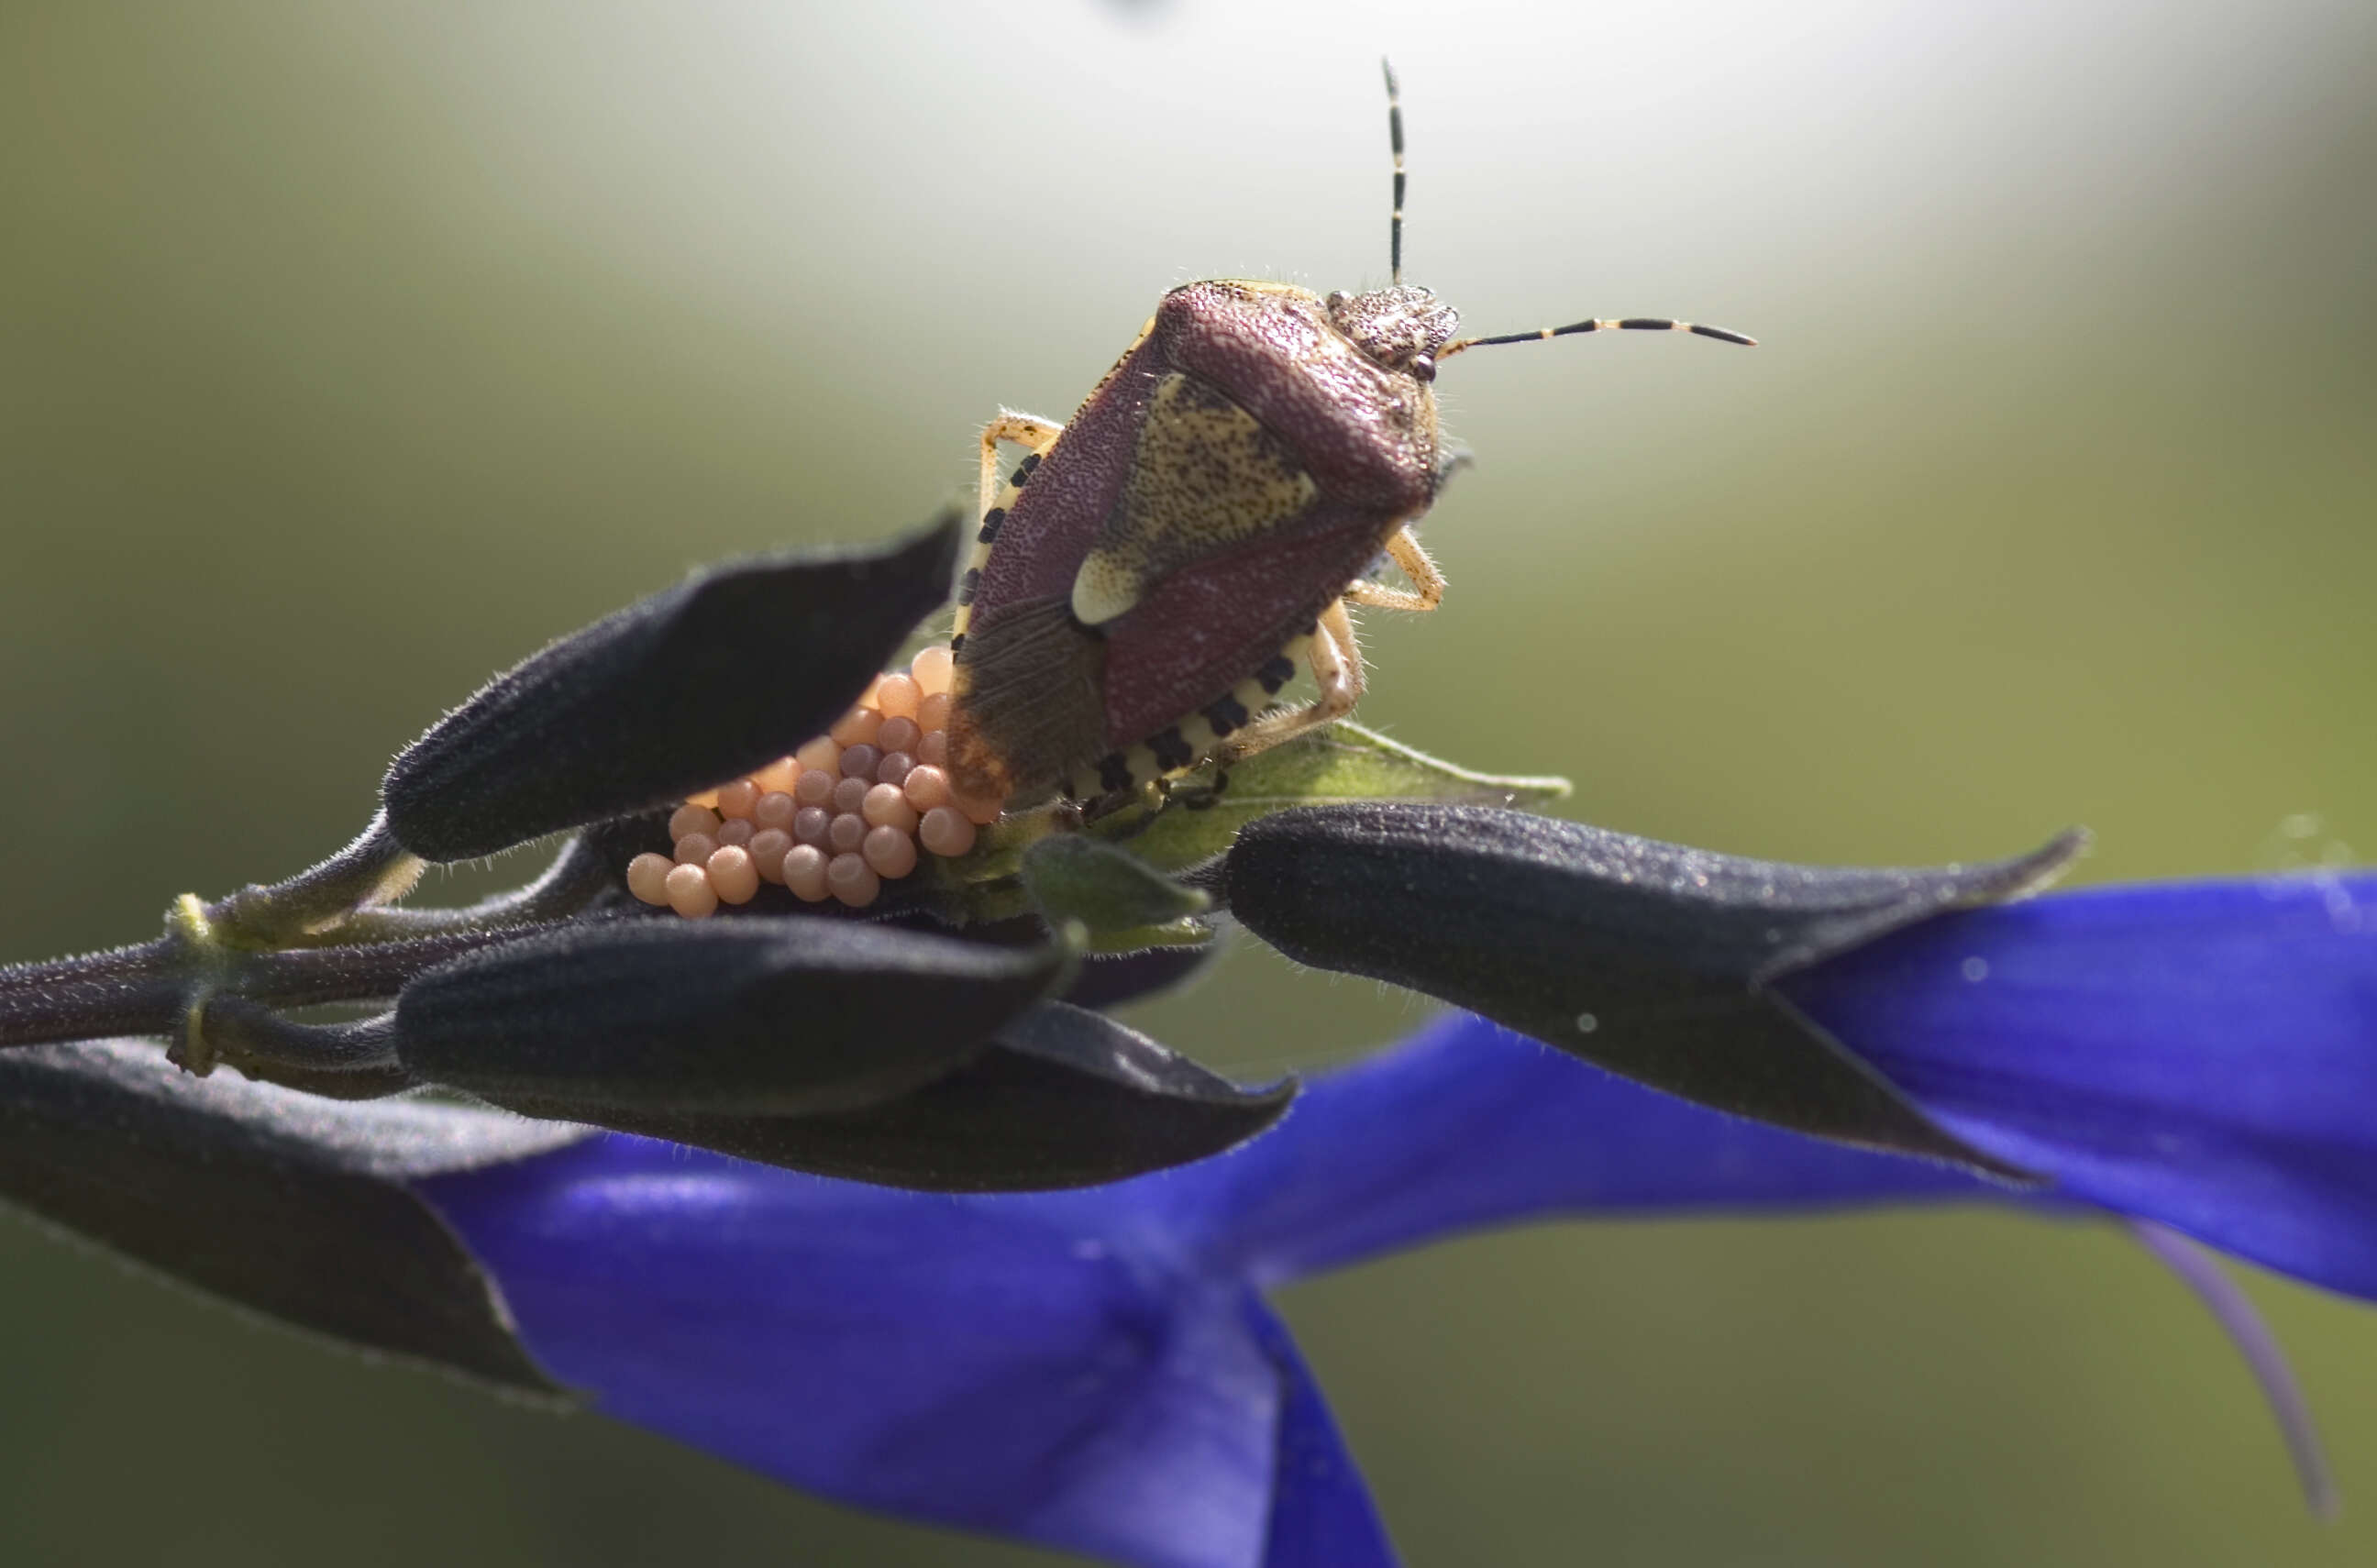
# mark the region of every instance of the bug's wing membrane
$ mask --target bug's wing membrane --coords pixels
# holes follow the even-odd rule
[[[1062,597],[1043,596],[1010,604],[990,633],[970,635],[967,648],[983,650],[963,684],[964,704],[952,712],[949,734],[953,778],[962,791],[998,799],[1028,795],[1062,780],[1066,768],[1107,751],[1101,702],[1108,653],[1104,640],[1074,621]]]

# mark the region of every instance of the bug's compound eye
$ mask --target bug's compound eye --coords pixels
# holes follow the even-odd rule
[[[1347,301],[1348,296],[1342,291],[1332,291],[1326,297],[1324,303],[1325,307],[1332,316],[1338,313]]]
[[[1410,365],[1410,374],[1422,383],[1431,383],[1435,377],[1437,370],[1435,360],[1430,354],[1421,353],[1415,357]]]

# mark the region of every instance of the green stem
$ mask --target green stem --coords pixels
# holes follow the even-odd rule
[[[349,845],[307,870],[272,885],[252,885],[204,907],[205,920],[219,940],[237,948],[278,948],[342,940],[341,930],[364,911],[404,896],[417,881],[426,864],[397,843],[381,811]]]
[[[357,944],[436,936],[512,929],[567,918],[580,912],[618,883],[617,873],[603,853],[581,834],[569,838],[548,868],[530,884],[459,909],[364,908],[357,911],[331,933],[338,944]]]

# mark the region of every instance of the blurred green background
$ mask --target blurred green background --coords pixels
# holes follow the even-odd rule
[[[1347,288],[1383,281],[1387,174],[1375,56],[1403,67],[1412,142],[1410,267],[1487,332],[1596,315],[1677,313],[1756,333],[1762,348],[1622,336],[1467,356],[1439,384],[1451,429],[1478,451],[1427,530],[1453,591],[1434,618],[1372,617],[1373,723],[1475,767],[1572,774],[1575,815],[1618,828],[1777,858],[1918,864],[2016,851],[2076,820],[2101,835],[2083,881],[2277,868],[2376,844],[2377,10],[2348,3],[1356,5],[114,5],[16,0],[0,12],[0,960],[142,938],[170,895],[293,871],[362,821],[387,756],[500,664],[704,559],[790,540],[877,536],[967,483],[974,429],[1001,403],[1063,417],[1172,283],[1223,273]],[[2377,1543],[2377,1312],[2256,1278],[2324,1421],[2348,1502],[2339,1527],[2308,1523],[2244,1372],[2190,1299],[2107,1227],[1915,1213],[1781,1224],[1565,1225],[1470,1239],[1297,1287],[1284,1300],[1413,1563],[2365,1562]],[[0,1551],[6,1563],[1045,1563],[1045,1556],[854,1515],[596,1418],[557,1419],[252,1325],[10,1220],[0,1227]],[[1416,1023],[1425,1004],[1248,950],[1139,1021],[1208,1059],[1251,1068],[1339,1061]]]

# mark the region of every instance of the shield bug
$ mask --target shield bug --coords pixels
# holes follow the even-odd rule
[[[951,783],[967,797],[1025,803],[1054,789],[1088,800],[1181,772],[1210,755],[1226,764],[1349,712],[1364,690],[1363,667],[1347,605],[1432,611],[1444,581],[1411,533],[1448,475],[1431,385],[1440,361],[1467,349],[1616,329],[1682,331],[1749,345],[1741,334],[1666,318],[1590,319],[1529,332],[1455,340],[1458,314],[1427,289],[1402,282],[1404,141],[1396,78],[1385,68],[1393,169],[1390,286],[1355,295],[1240,279],[1194,282],[1172,290],[1067,426],[1006,411],[982,435],[979,541],[959,587],[950,736]],[[1302,708],[1274,703],[1300,663],[1310,665],[1320,697]],[[1382,553],[1411,582],[1404,591],[1370,580]],[[1000,473],[1001,441],[1029,449],[1012,472]]]

